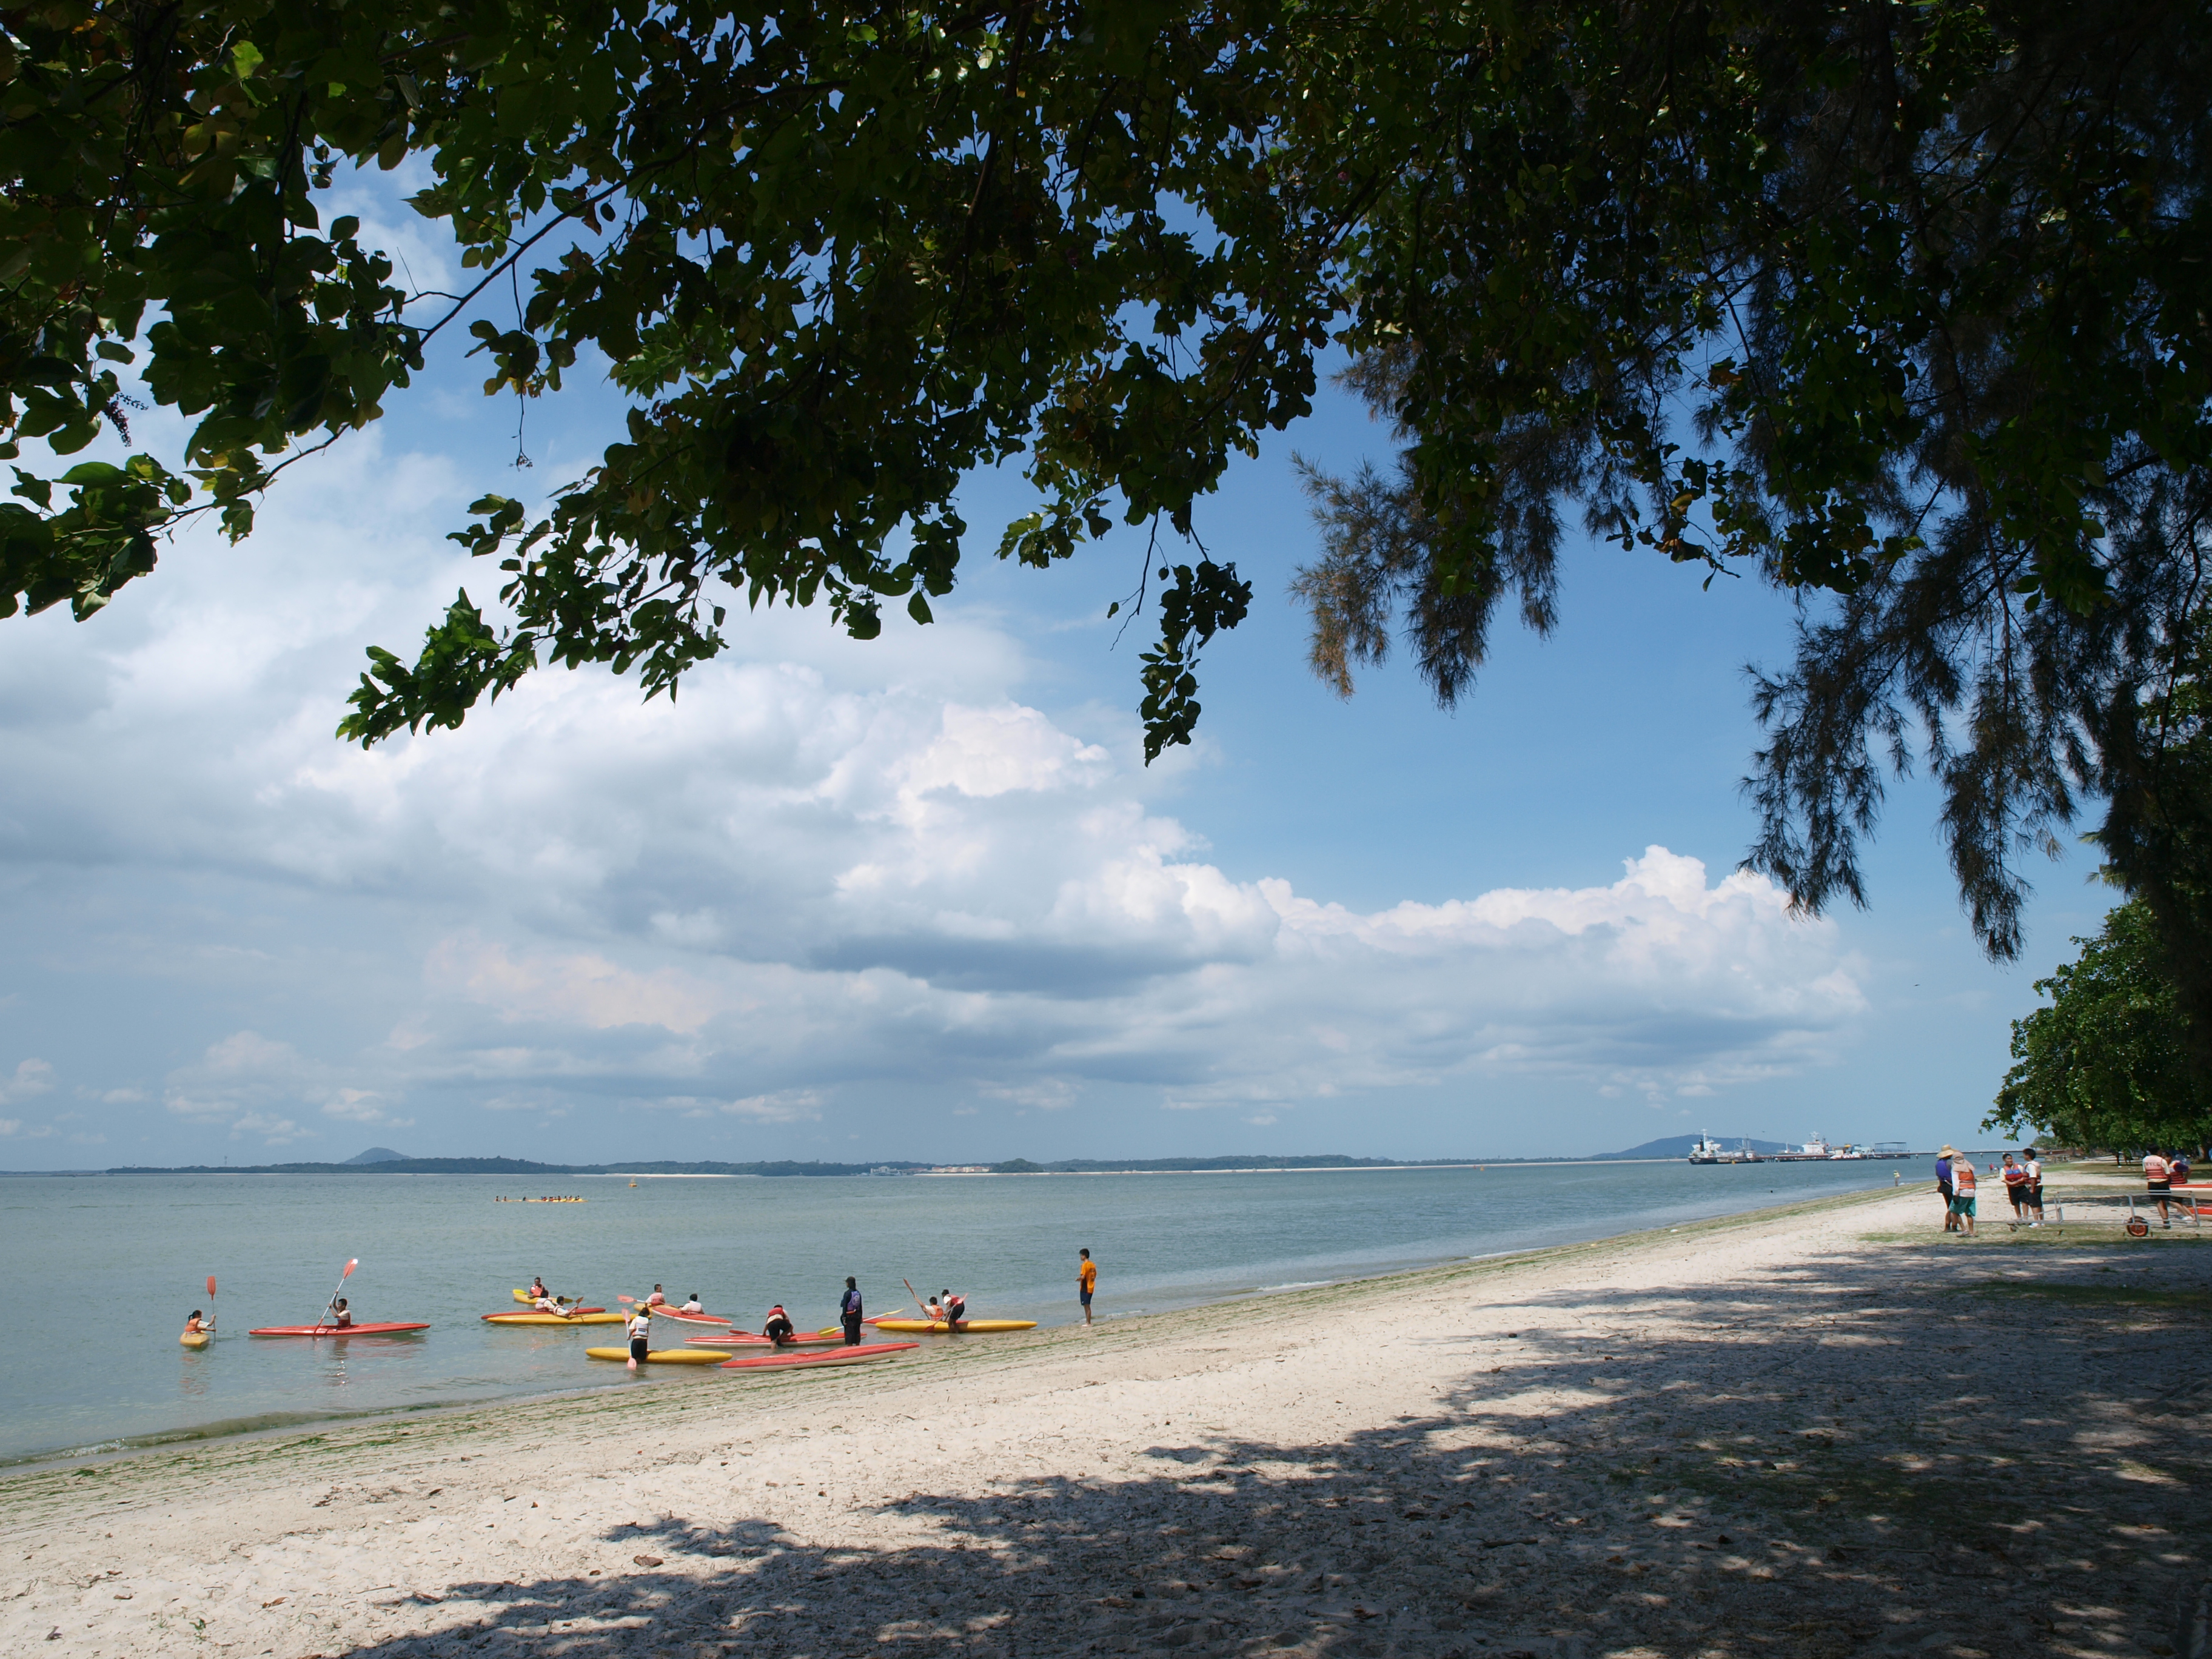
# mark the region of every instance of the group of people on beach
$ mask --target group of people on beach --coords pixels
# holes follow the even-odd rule
[[[1941,1149],[1935,1168],[1936,1187],[1944,1206],[1943,1231],[1972,1236],[1975,1232],[1978,1178],[1973,1161],[1948,1144]],[[2038,1148],[2029,1147],[2017,1159],[2012,1152],[2003,1153],[2001,1165],[1990,1165],[1988,1172],[1999,1176],[2013,1211],[2014,1228],[2024,1223],[2033,1228],[2043,1225],[2043,1169]],[[2152,1150],[2144,1153],[2142,1165],[2148,1197],[2155,1203],[2162,1225],[2171,1227],[2170,1209],[2175,1188],[2187,1186],[2192,1164],[2185,1150]]]
[[[1936,1186],[1944,1205],[1943,1231],[1974,1235],[1976,1224],[1978,1177],[1972,1160],[1948,1144],[1941,1149],[1935,1167]],[[1998,1176],[2013,1210],[2014,1228],[2022,1223],[2039,1228],[2045,1219],[2042,1202],[2043,1170],[2038,1148],[2029,1147],[2018,1160],[2012,1152],[2003,1153],[2001,1165],[1990,1165],[1989,1173]]]
[[[2148,1193],[2155,1204],[2163,1226],[2170,1228],[2172,1224],[2169,1211],[2172,1193],[2175,1187],[2188,1184],[2191,1165],[2185,1150],[2150,1150],[2144,1154],[2142,1164]]]

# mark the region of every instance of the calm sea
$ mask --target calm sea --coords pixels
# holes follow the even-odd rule
[[[1108,1318],[1612,1234],[1839,1192],[1927,1179],[1922,1165],[1880,1163],[1702,1167],[1672,1162],[1357,1172],[912,1178],[545,1178],[543,1188],[480,1176],[0,1177],[0,1225],[10,1271],[0,1278],[0,1320],[18,1339],[0,1352],[0,1462],[260,1428],[341,1414],[422,1408],[586,1388],[700,1383],[586,1360],[586,1344],[619,1344],[618,1326],[543,1331],[488,1327],[477,1316],[513,1307],[508,1291],[541,1273],[554,1291],[606,1305],[660,1284],[756,1328],[767,1306],[781,1300],[803,1328],[831,1324],[845,1274],[858,1276],[872,1314],[896,1310],[908,1278],[925,1295],[948,1286],[967,1293],[973,1316],[1072,1320],[1077,1247],[1089,1246],[1102,1266],[1097,1313]],[[358,1319],[429,1321],[420,1336],[338,1342],[249,1339],[249,1326],[313,1322],[349,1256],[361,1261],[347,1288]],[[174,1338],[216,1274],[220,1336],[197,1352]],[[540,1191],[581,1195],[582,1204],[499,1203]]]

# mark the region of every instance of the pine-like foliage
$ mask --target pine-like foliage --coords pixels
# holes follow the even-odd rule
[[[1766,738],[1746,784],[1763,823],[1749,858],[1815,912],[1838,897],[1864,902],[1857,847],[1877,822],[1887,774],[1924,764],[1942,785],[1943,832],[1977,933],[1996,957],[2018,952],[2025,850],[2052,848],[2087,793],[2109,796],[2121,840],[2164,738],[2145,714],[2167,684],[2203,590],[2212,359],[2212,228],[2206,198],[2212,33],[2201,5],[1938,3],[1559,10],[1546,47],[1450,81],[1439,143],[1395,188],[1363,255],[1354,382],[1405,444],[1393,476],[1310,477],[1325,551],[1296,584],[1314,612],[1313,665],[1340,690],[1403,629],[1440,700],[1464,695],[1504,596],[1540,630],[1556,617],[1560,544],[1575,507],[1595,532],[1808,594],[1794,662],[1753,681]],[[2112,859],[2130,882],[2148,877],[2129,842]]]

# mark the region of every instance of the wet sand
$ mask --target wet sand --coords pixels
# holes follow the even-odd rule
[[[2212,1252],[2179,1232],[2128,1242],[2108,1223],[1957,1243],[1937,1234],[1931,1196],[1883,1193],[1212,1309],[1018,1336],[942,1340],[885,1366],[775,1377],[707,1370],[650,1387],[180,1448],[0,1479],[0,1646],[62,1658],[162,1654],[638,1656],[1121,1653],[1596,1656],[2161,1654],[2206,1577],[2204,1402],[2212,1381]]]

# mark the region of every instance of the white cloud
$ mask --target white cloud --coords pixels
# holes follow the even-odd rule
[[[458,469],[439,458],[384,456],[374,441],[351,444],[270,507],[264,532],[237,550],[183,550],[94,626],[21,623],[0,668],[0,762],[18,783],[0,842],[15,865],[101,863],[234,881],[286,897],[294,937],[373,914],[313,969],[295,968],[281,931],[211,941],[204,920],[133,950],[174,975],[262,975],[270,1007],[167,1074],[161,1098],[177,1120],[283,1144],[314,1123],[401,1126],[428,1120],[423,1098],[552,1118],[643,1107],[697,1114],[731,1129],[800,1125],[866,1110],[891,1123],[915,1088],[1047,1110],[1123,1100],[1273,1124],[1301,1103],[1443,1090],[1474,1110],[1504,1082],[1622,1099],[1711,1099],[1830,1063],[1864,1012],[1859,965],[1832,923],[1794,918],[1772,885],[1651,846],[1617,879],[1357,909],[1223,860],[1165,805],[1172,780],[1141,768],[1127,715],[1044,708],[1014,635],[972,616],[859,647],[834,639],[821,617],[763,611],[744,624],[741,650],[699,671],[672,707],[597,672],[542,673],[461,729],[360,752],[330,737],[365,640],[403,646],[477,569],[438,541],[466,498]],[[0,1100],[51,1085],[25,1061]]]
[[[52,1090],[54,1068],[48,1061],[31,1057],[19,1062],[11,1077],[0,1080],[0,1105],[14,1105],[47,1093]]]
[[[346,1121],[397,1129],[414,1127],[415,1119],[393,1115],[383,1097],[375,1091],[342,1087],[319,1108],[325,1115]]]
[[[820,1119],[824,1096],[817,1090],[788,1090],[769,1094],[752,1096],[723,1103],[719,1109],[726,1115],[764,1123],[785,1123]]]
[[[275,1148],[287,1146],[303,1139],[313,1138],[313,1132],[304,1130],[291,1120],[254,1113],[240,1115],[231,1125],[230,1134],[234,1140],[250,1136],[259,1136],[266,1146]]]

